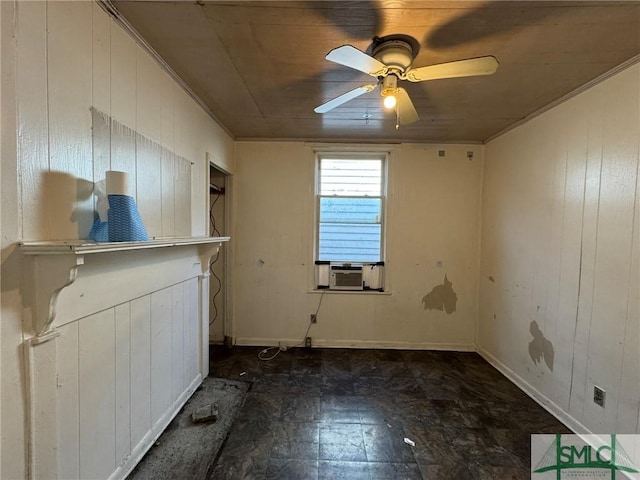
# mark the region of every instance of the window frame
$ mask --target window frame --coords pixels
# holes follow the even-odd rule
[[[380,195],[376,196],[363,195],[362,198],[380,198],[381,203],[380,236],[380,255],[377,262],[352,260],[320,261],[335,264],[361,264],[365,265],[378,264],[384,264],[386,255],[387,192],[388,190],[388,173],[389,151],[371,150],[352,151],[346,150],[332,150],[330,151],[317,151],[315,155],[314,184],[314,199],[315,207],[314,230],[314,245],[313,258],[314,262],[319,262],[320,248],[320,211],[322,198],[332,198],[335,196],[325,196],[321,195],[321,165],[323,159],[332,160],[381,160]],[[357,196],[347,195],[343,198],[360,198]]]

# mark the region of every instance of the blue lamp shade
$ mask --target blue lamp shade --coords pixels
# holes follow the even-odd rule
[[[95,221],[89,234],[89,239],[98,242],[109,242],[109,233],[108,222],[103,222],[98,217]]]
[[[149,238],[138,211],[134,198],[128,195],[114,194],[108,194],[109,205],[108,220],[108,241],[115,242],[148,241]]]

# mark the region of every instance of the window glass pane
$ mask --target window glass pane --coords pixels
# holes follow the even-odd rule
[[[321,222],[319,236],[319,260],[328,261],[361,262],[376,262],[380,261],[380,250],[381,228],[380,224],[322,224]]]
[[[321,197],[320,202],[320,223],[334,223],[367,224],[380,223],[381,215],[382,202],[380,198],[361,197]]]
[[[382,200],[378,198],[368,198],[322,197],[320,201],[319,246],[319,260],[332,261],[367,262],[375,262],[380,261],[381,243],[381,226]]]
[[[382,163],[381,159],[367,160],[345,159],[321,159],[320,186],[320,195],[327,195],[352,196],[381,196]]]

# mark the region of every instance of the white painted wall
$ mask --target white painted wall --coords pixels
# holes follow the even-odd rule
[[[1,141],[0,148],[2,159],[0,164],[2,185],[0,189],[1,227],[0,306],[0,392],[1,396],[0,423],[0,442],[1,459],[0,478],[19,479],[24,477],[25,456],[24,433],[24,404],[22,366],[20,360],[20,346],[22,339],[20,283],[21,277],[21,266],[17,258],[13,244],[18,236],[20,224],[18,201],[18,171],[16,157],[16,129],[8,127],[15,125],[15,51],[12,37],[14,33],[13,16],[13,5],[9,2],[0,2],[0,7],[2,11],[0,35],[2,36],[0,58],[2,79]]]
[[[474,349],[477,294],[479,207],[482,164],[482,147],[461,145],[400,145],[393,148],[389,162],[387,245],[387,284],[390,294],[325,294],[317,323],[310,331],[314,344],[332,346],[377,346],[388,347]],[[314,197],[314,150],[302,143],[266,142],[237,142],[237,168],[234,177],[234,256],[233,260],[235,337],[239,344],[276,344],[279,340],[297,344],[304,336],[310,313],[315,312],[321,295],[308,292],[313,287]],[[456,312],[449,315],[442,311],[423,309],[422,298],[443,281],[445,274],[452,283],[458,299]],[[446,158],[437,157],[438,149],[446,150]],[[471,162],[467,158],[467,151],[474,151],[475,157]]]
[[[103,178],[105,165],[92,163],[90,107],[94,107],[179,155],[195,162],[192,182],[191,217],[192,235],[206,234],[206,193],[202,179],[208,165],[204,162],[208,151],[226,171],[234,171],[233,142],[226,134],[102,9],[92,2],[19,2],[1,1],[2,69],[2,283],[0,335],[1,349],[1,456],[0,479],[25,479],[25,425],[24,370],[21,347],[24,340],[22,290],[23,263],[16,246],[17,241],[85,238],[93,220],[92,181]],[[112,159],[111,168],[132,169],[126,158]],[[156,173],[137,168],[137,178]],[[146,193],[138,190],[138,197]]]
[[[482,257],[480,283],[479,349],[490,359],[575,428],[594,432],[640,433],[640,309],[640,177],[638,173],[640,144],[640,64],[624,71],[491,142],[486,146],[483,200]],[[534,339],[529,329],[534,320],[554,348],[553,371],[543,361],[535,363],[529,353],[529,343]],[[607,391],[606,407],[602,409],[592,401],[594,383]]]
[[[0,88],[0,143],[3,144],[5,139],[2,125],[4,122],[4,112],[2,100],[2,93],[5,88]],[[4,50],[2,50],[3,42],[2,30],[7,27],[3,27],[3,9],[0,5],[0,57],[3,57]],[[2,258],[1,254],[3,243],[4,245],[2,234],[2,199],[0,195],[0,266],[2,262]],[[0,85],[4,85],[4,77],[3,73],[5,69],[1,60],[0,61]],[[1,375],[0,378],[0,413],[2,410],[2,388]],[[2,147],[0,146],[0,165],[2,165],[3,151]],[[0,292],[2,289],[2,278],[1,267],[0,270]],[[0,376],[2,371],[2,356],[0,353]],[[2,309],[0,303],[0,324],[2,324]],[[2,169],[0,166],[0,186],[2,184]],[[2,453],[0,448],[0,465],[2,465]],[[0,346],[1,344],[1,336],[2,330],[0,326]],[[1,431],[0,433],[0,445],[1,443]],[[0,431],[1,429],[1,422],[0,424]]]

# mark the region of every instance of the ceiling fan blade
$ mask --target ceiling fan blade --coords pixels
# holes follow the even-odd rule
[[[352,99],[371,91],[376,88],[377,84],[370,84],[368,85],[364,85],[343,94],[319,106],[314,109],[314,112],[319,113],[325,113],[347,102]]]
[[[350,45],[344,45],[330,51],[325,58],[330,61],[361,71],[375,77],[381,76],[387,74],[387,67],[376,59]]]
[[[491,56],[482,57],[457,61],[434,65],[410,69],[406,74],[406,79],[412,82],[450,78],[471,76],[488,75],[495,73],[499,64],[495,57]]]
[[[397,99],[398,119],[398,123],[402,125],[407,125],[415,122],[419,120],[419,116],[408,94],[404,88],[399,88],[396,95]]]

